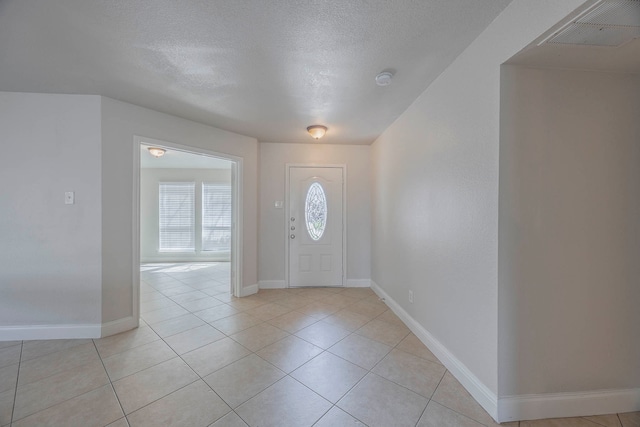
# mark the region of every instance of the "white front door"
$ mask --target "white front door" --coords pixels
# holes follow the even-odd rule
[[[343,167],[304,167],[290,166],[289,171],[289,212],[287,234],[289,245],[289,287],[312,286],[343,286],[343,280]]]

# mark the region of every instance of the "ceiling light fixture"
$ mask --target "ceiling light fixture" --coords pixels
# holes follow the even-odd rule
[[[320,125],[313,125],[306,128],[308,132],[314,139],[318,140],[324,136],[327,130],[327,127]]]
[[[386,71],[379,73],[375,78],[376,84],[379,86],[386,86],[390,85],[393,77],[393,73]]]
[[[164,155],[166,151],[165,149],[154,147],[149,147],[148,150],[150,153],[152,155],[157,158],[158,158]]]

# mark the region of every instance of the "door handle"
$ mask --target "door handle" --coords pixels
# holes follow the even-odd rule
[[[295,217],[291,217],[290,219],[292,223],[293,222],[295,221]]]

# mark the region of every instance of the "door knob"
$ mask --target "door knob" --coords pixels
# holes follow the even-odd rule
[[[293,223],[295,221],[295,217],[291,217],[290,219]]]
[[[295,239],[295,235],[293,234],[291,234],[290,237],[291,239]]]
[[[295,226],[291,226],[290,228],[293,232],[295,230]]]

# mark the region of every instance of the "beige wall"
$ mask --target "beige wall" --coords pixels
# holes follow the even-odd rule
[[[140,250],[141,262],[192,261],[230,261],[230,252],[223,253],[201,252],[202,214],[202,183],[231,183],[231,169],[177,169],[149,168],[140,170]],[[195,252],[189,253],[159,252],[159,182],[195,182],[195,205]]]
[[[0,144],[2,151],[0,158],[0,339],[35,339],[82,336],[99,336],[101,316],[101,231],[100,98],[96,96],[13,93],[0,92]],[[75,192],[75,204],[66,206],[64,194],[69,191]]]
[[[103,323],[129,317],[132,313],[132,273],[137,266],[133,265],[132,239],[134,136],[146,137],[241,157],[243,161],[243,235],[242,250],[243,258],[242,285],[246,287],[257,283],[257,182],[258,154],[257,141],[253,138],[243,136],[194,122],[103,97],[102,102],[102,195],[103,214],[102,229],[103,235],[102,256],[102,297]]]
[[[309,164],[347,164],[347,249],[346,284],[368,283],[370,274],[370,146],[348,145],[260,143],[260,226],[259,249],[259,278],[261,282],[267,281],[284,285],[285,275],[285,210],[274,208],[274,201],[285,201],[285,167],[286,163]]]
[[[373,144],[372,280],[411,318],[414,328],[430,339],[434,350],[445,359],[447,366],[493,416],[497,418],[498,374],[498,205],[500,65],[580,5],[582,1],[539,1],[514,0],[497,18]],[[414,292],[414,304],[408,301],[408,290]]]
[[[640,99],[640,76],[579,71],[530,69],[504,65],[502,76],[502,118],[500,153],[500,232],[499,341],[500,394],[504,396],[530,394],[640,388],[640,285]]]

